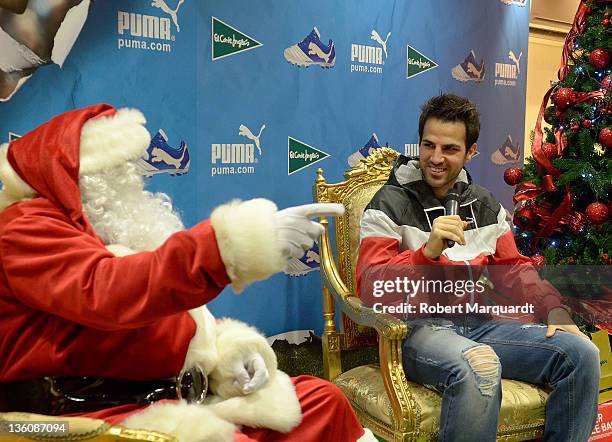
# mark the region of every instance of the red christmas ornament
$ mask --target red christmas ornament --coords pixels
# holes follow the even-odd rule
[[[556,145],[552,143],[544,143],[542,146],[542,151],[546,157],[550,160],[557,158],[558,154],[558,150]]]
[[[609,18],[605,18],[602,23],[605,28],[607,28],[610,24],[610,20]]]
[[[530,257],[530,258],[534,266],[538,267],[542,267],[545,263],[545,259],[544,256],[540,255],[534,255]]]
[[[587,129],[590,128],[592,123],[591,120],[587,119],[585,119],[582,123],[582,127],[587,128]]]
[[[611,82],[612,78],[608,75],[605,77],[604,77],[601,83],[602,88],[607,89],[610,87]]]
[[[508,185],[513,186],[517,185],[521,181],[523,177],[523,169],[516,167],[511,167],[506,169],[504,173],[504,180]]]
[[[599,133],[598,138],[599,140],[606,149],[612,147],[612,130],[608,127],[604,127]]]
[[[606,11],[603,15],[604,18],[610,18],[610,13]]]
[[[586,215],[590,222],[595,225],[599,225],[605,222],[608,218],[609,213],[608,208],[605,204],[599,202],[595,202],[586,207]]]
[[[573,105],[575,101],[575,95],[573,90],[569,88],[561,88],[553,95],[553,101],[558,110],[562,110],[567,108]]]
[[[589,61],[595,68],[600,70],[606,68],[610,62],[610,54],[606,50],[599,48],[592,50],[589,56]]]

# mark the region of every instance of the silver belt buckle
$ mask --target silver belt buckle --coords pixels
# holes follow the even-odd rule
[[[201,404],[203,403],[208,391],[208,380],[206,372],[202,369],[200,365],[196,364],[195,366],[181,372],[176,379],[176,391],[178,399],[183,399],[190,403]]]

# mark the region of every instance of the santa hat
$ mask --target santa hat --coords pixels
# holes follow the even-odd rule
[[[150,142],[150,136],[144,125],[146,121],[142,113],[134,109],[123,109],[117,110],[106,103],[70,111],[57,116],[20,138],[0,147],[0,179],[4,185],[0,195],[0,210],[15,202],[26,200],[38,195],[46,198],[65,210],[77,224],[83,224],[80,192],[78,187],[80,174],[91,174],[145,156]]]

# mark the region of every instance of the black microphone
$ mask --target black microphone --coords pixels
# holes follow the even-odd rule
[[[457,215],[459,207],[460,194],[463,189],[463,183],[458,182],[450,189],[445,197],[444,201],[445,215]],[[447,247],[452,248],[456,243],[452,240],[447,240]]]

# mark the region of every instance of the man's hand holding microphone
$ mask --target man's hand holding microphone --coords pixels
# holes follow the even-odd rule
[[[430,259],[437,260],[445,249],[453,247],[455,243],[465,246],[464,230],[468,227],[468,222],[463,220],[457,215],[459,206],[459,196],[462,190],[463,183],[456,183],[454,187],[449,191],[444,200],[444,204],[446,215],[436,218],[433,222],[429,239],[423,251],[426,257]]]

